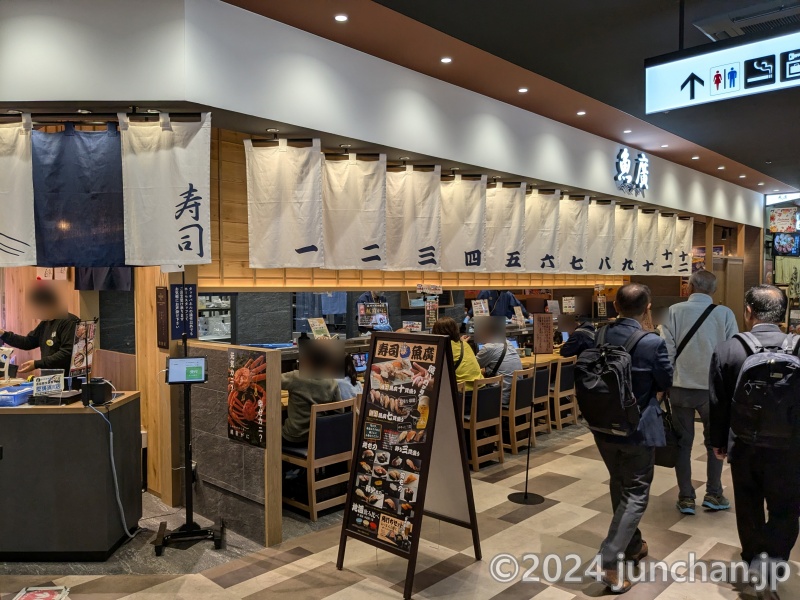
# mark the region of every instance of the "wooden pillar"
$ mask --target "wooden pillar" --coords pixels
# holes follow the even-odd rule
[[[166,385],[164,371],[168,355],[176,356],[182,353],[179,340],[171,341],[169,349],[158,348],[157,342],[156,288],[181,283],[181,273],[162,274],[159,267],[136,267],[134,274],[136,329],[137,381],[141,397],[142,426],[147,431],[148,443],[148,486],[150,491],[160,497],[165,504],[176,506],[182,502],[181,481],[183,472],[179,470],[181,439],[179,428],[179,391]],[[197,283],[197,267],[187,267],[185,275],[187,284]]]
[[[735,255],[742,258],[745,258],[746,246],[746,229],[745,225],[741,224],[737,224],[736,229],[737,251]]]

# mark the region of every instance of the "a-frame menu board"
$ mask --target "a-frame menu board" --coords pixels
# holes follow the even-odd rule
[[[407,559],[408,563],[404,597],[411,598],[423,514],[471,529],[476,559],[481,560],[480,542],[461,422],[461,406],[458,400],[450,341],[442,336],[375,332],[372,336],[370,358],[356,437],[355,455],[350,480],[336,568],[343,568],[347,537],[354,538]]]

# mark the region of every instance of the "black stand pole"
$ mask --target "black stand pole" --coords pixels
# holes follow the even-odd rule
[[[537,494],[529,494],[528,488],[529,484],[529,479],[528,475],[530,466],[530,456],[533,436],[534,416],[534,404],[532,397],[530,406],[529,429],[526,463],[526,479],[524,492],[514,492],[508,495],[508,500],[513,503],[525,505],[537,505],[544,503],[544,497]],[[532,332],[532,337],[534,364],[534,388],[533,392],[535,397],[536,389],[536,368],[537,358],[535,340],[535,321]],[[512,429],[510,422],[509,429]],[[549,380],[547,384],[549,387]]]
[[[220,519],[220,528],[202,528],[194,521],[193,512],[193,468],[191,430],[191,384],[185,383],[183,392],[184,420],[184,486],[186,522],[176,530],[168,533],[166,520],[160,523],[155,542],[155,552],[158,557],[162,555],[164,546],[184,542],[209,540],[214,542],[215,549],[221,549],[225,530],[224,520]],[[182,273],[182,290],[184,305],[184,309],[182,317],[183,325],[182,342],[184,357],[188,357],[188,345],[187,322],[188,318],[185,273]]]

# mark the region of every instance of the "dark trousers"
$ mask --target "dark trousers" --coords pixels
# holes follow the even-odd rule
[[[694,421],[696,412],[700,416],[703,427],[704,444],[707,450],[706,494],[718,496],[723,494],[721,479],[723,467],[723,462],[715,457],[710,440],[710,424],[708,392],[703,389],[705,400],[693,406],[685,406],[672,404],[672,410],[675,427],[680,437],[678,441],[678,460],[675,468],[679,489],[679,497],[695,499],[696,495],[692,482],[691,457],[695,433]]]
[[[798,449],[780,450],[761,448],[735,441],[730,448],[729,455],[734,491],[737,524],[742,550],[742,559],[750,563],[763,551],[772,559],[787,560],[798,537],[800,513],[800,458],[797,454]],[[764,507],[765,502],[768,513],[766,518]]]
[[[596,436],[596,443],[610,475],[610,495],[614,512],[607,536],[600,549],[603,568],[616,568],[619,553],[630,555],[640,551],[642,544],[642,536],[638,526],[648,504],[650,489],[654,473],[654,447],[613,442]]]

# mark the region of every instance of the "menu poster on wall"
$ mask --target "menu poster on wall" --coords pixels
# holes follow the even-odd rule
[[[481,559],[470,478],[466,466],[466,451],[458,422],[454,389],[455,383],[450,342],[441,336],[377,333],[372,338],[368,374],[364,386],[364,402],[356,432],[355,456],[350,477],[340,540],[337,568],[342,570],[347,538],[351,537],[408,559],[405,596],[410,598],[422,519],[425,511],[451,523],[472,529],[476,558]]]
[[[597,317],[607,317],[607,302],[605,294],[599,294],[597,297]]]
[[[431,295],[441,295],[443,292],[442,286],[433,284],[417,284],[416,289],[417,294]]]
[[[690,296],[689,285],[689,277],[680,277],[680,289],[679,293],[680,297],[688,298]]]
[[[171,340],[180,340],[185,330],[188,339],[194,339],[198,337],[197,328],[197,319],[198,315],[197,302],[197,286],[194,284],[170,284],[171,329]]]
[[[388,303],[358,303],[358,326],[376,329],[387,329],[389,326],[388,307]]]
[[[797,207],[785,207],[781,208],[771,208],[769,212],[769,231],[775,233],[779,232],[784,233],[792,233],[797,231]]]
[[[484,299],[476,299],[472,301],[473,316],[490,316],[490,313],[488,305],[488,300]]]
[[[81,321],[76,326],[72,351],[69,376],[87,376],[91,371],[93,360],[93,356],[97,331],[97,324],[93,321]]]
[[[422,322],[414,321],[403,321],[402,324],[403,328],[408,330],[411,332],[422,332]]]
[[[553,352],[554,340],[554,330],[553,315],[546,313],[542,314],[534,314],[533,335],[533,354],[549,354]]]
[[[266,449],[265,403],[266,357],[264,351],[254,351],[234,349],[228,352],[228,435],[229,439],[260,447]]]
[[[313,336],[317,339],[326,339],[330,338],[329,329],[328,331],[327,325],[324,318],[308,318],[307,320]]]
[[[169,324],[168,297],[169,293],[168,288],[160,286],[156,288],[156,314],[157,336],[157,348],[169,349]]]
[[[575,314],[575,297],[566,296],[562,298],[563,312],[566,314]]]
[[[560,304],[558,300],[547,300],[547,306],[548,310],[551,315],[557,315],[561,314]]]
[[[439,307],[438,298],[425,301],[425,329],[432,329],[434,325],[438,319],[438,311]]]

